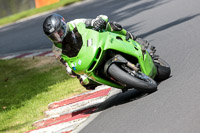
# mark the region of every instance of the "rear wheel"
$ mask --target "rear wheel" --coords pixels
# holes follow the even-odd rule
[[[154,63],[157,68],[157,74],[155,78],[156,81],[162,81],[168,78],[169,78],[170,74],[171,74],[171,70],[169,64],[165,61],[159,57],[155,59],[154,58]]]
[[[126,69],[122,69],[122,68],[113,63],[114,64],[111,64],[107,71],[109,75],[119,82],[125,85],[126,86],[125,88],[129,89],[134,88],[140,91],[145,92],[149,92],[147,93],[153,92],[157,90],[157,85],[155,81],[149,77],[144,74],[140,72],[131,71],[126,71]]]

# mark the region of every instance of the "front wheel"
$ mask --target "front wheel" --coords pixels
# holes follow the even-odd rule
[[[152,92],[156,91],[157,89],[157,85],[155,81],[149,77],[144,74],[140,72],[130,73],[125,71],[121,68],[119,67],[115,64],[111,64],[109,68],[108,69],[108,74],[116,80],[123,84],[125,84],[126,88],[129,89],[134,88],[140,91],[149,93]]]

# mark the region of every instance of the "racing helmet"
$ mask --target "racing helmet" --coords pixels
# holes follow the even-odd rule
[[[67,28],[65,20],[61,15],[57,14],[56,15],[55,13],[51,15],[46,18],[43,23],[43,30],[44,32],[56,46],[61,48],[62,46],[62,42],[64,37],[66,36],[67,32]]]

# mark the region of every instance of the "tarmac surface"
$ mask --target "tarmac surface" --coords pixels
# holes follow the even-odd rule
[[[132,132],[139,133],[199,133],[200,129],[200,81],[199,83],[200,62],[199,58],[200,40],[200,1],[194,0],[148,0],[144,1],[138,0],[108,0],[104,1],[100,0],[89,0],[73,5],[71,5],[55,12],[64,16],[68,21],[77,18],[95,18],[97,15],[102,14],[108,15],[109,20],[118,22],[124,26],[124,28],[132,32],[136,35],[150,41],[150,44],[155,45],[157,49],[157,53],[170,64],[172,71],[171,78],[160,83],[157,91],[149,95],[142,96],[135,91],[131,90],[125,93],[120,93],[102,108],[102,113],[79,132],[84,133],[128,133]],[[48,14],[46,14],[29,20],[5,27],[0,29],[0,55],[5,54],[24,51],[51,48],[51,42],[43,35],[42,26],[42,22]]]

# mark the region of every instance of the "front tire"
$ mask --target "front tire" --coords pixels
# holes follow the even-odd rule
[[[157,85],[155,81],[149,77],[145,75],[142,73],[137,73],[139,74],[145,78],[146,78],[146,81],[138,78],[138,77],[135,76],[130,74],[119,67],[115,64],[113,62],[113,65],[112,63],[108,69],[108,74],[116,80],[126,85],[126,89],[129,89],[134,88],[142,92],[146,92],[149,93],[153,92],[157,90]]]

